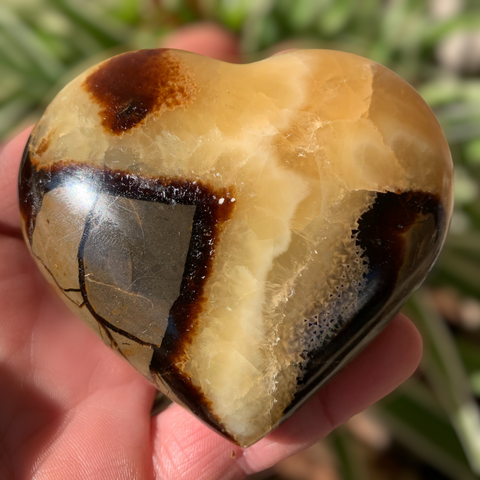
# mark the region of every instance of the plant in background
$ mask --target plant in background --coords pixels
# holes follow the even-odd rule
[[[329,437],[330,448],[336,455],[337,474],[349,479],[365,478],[395,478],[392,472],[380,477],[379,459],[386,455],[392,460],[394,452],[402,457],[402,466],[411,478],[421,478],[426,467],[451,479],[480,479],[480,415],[478,405],[480,393],[480,5],[477,0],[208,0],[89,0],[81,3],[73,0],[2,0],[0,8],[0,142],[36,120],[54,94],[78,72],[104,58],[126,50],[160,46],[163,35],[181,25],[199,20],[215,20],[237,34],[247,60],[268,55],[277,44],[336,49],[357,53],[386,65],[415,86],[436,113],[450,145],[456,169],[456,205],[451,231],[440,259],[425,283],[408,304],[405,311],[416,323],[424,337],[425,355],[418,373],[395,392],[372,408],[368,416],[382,421],[380,430],[390,438],[390,445],[362,440],[355,422],[339,429]],[[301,478],[295,473],[279,466],[275,478]],[[406,465],[422,467],[415,473]]]

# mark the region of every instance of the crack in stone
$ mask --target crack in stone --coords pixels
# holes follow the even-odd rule
[[[61,291],[67,299],[76,305],[77,307],[82,308],[83,304],[79,304],[67,295],[66,296],[66,292],[76,292],[80,293],[81,291],[80,289],[68,288],[63,288],[58,282],[54,275],[51,271],[45,264],[41,258],[36,254],[34,253],[32,248],[32,255],[38,260],[48,273],[51,277],[55,284]]]
[[[122,289],[113,285],[98,281],[92,279],[90,278],[94,275],[89,275],[88,280],[88,282],[93,283],[114,289],[115,290],[119,291],[124,294],[140,298],[145,300],[151,304],[151,305],[153,309],[154,305],[152,301],[146,297],[142,295],[128,291],[133,285],[136,282],[133,282],[127,290]],[[142,277],[135,280],[136,281],[141,279],[146,277]]]

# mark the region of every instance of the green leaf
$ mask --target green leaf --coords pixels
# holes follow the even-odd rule
[[[325,9],[328,5],[332,3],[331,0],[297,0],[291,7],[288,20],[291,27],[295,32],[304,32],[310,29],[318,18],[322,16]]]
[[[259,6],[261,7],[265,6],[266,2],[254,2],[254,0],[217,0],[215,9],[217,18],[218,18],[228,26],[232,30],[237,31],[241,28],[244,22],[252,15],[255,8]],[[269,5],[272,2],[268,2]]]
[[[480,199],[476,199],[475,201],[468,205],[464,206],[463,210],[467,213],[468,213],[470,219],[477,230],[480,229]]]
[[[480,165],[480,138],[476,138],[466,143],[464,150],[464,154],[466,162],[471,165]]]
[[[106,49],[111,48],[125,42],[128,37],[126,28],[119,25],[113,27],[113,19],[106,17],[93,8],[92,4],[81,4],[77,2],[73,2],[68,0],[51,0],[52,4],[61,12],[73,23],[87,32]]]
[[[480,81],[476,80],[466,80],[448,77],[441,77],[421,85],[418,90],[420,94],[424,99],[432,108],[456,102],[476,103],[480,103]]]
[[[137,23],[141,20],[140,11],[142,2],[138,0],[116,0],[114,7],[110,11],[112,16],[125,23],[133,24]]]
[[[351,0],[337,0],[330,5],[330,7],[325,10],[319,19],[319,30],[323,33],[330,36],[334,35],[344,28],[352,16],[353,12],[354,2]]]
[[[455,338],[457,349],[467,372],[471,388],[476,397],[480,397],[480,350],[477,343],[468,340],[464,338]]]
[[[445,247],[437,263],[437,268],[441,270],[442,274],[459,287],[463,289],[464,293],[480,297],[480,284],[479,280],[480,276],[480,263],[471,261],[473,260],[462,252],[456,251]]]
[[[408,302],[408,315],[414,320],[420,331],[424,340],[424,356],[422,362],[422,370],[428,382],[448,416],[463,446],[471,468],[476,474],[480,474],[480,412],[475,402],[464,367],[458,354],[454,340],[444,322],[432,307],[425,295],[420,290]]]
[[[447,252],[451,250],[464,257],[467,257],[471,261],[480,263],[480,231],[468,231],[468,232],[461,234],[450,233],[447,238],[445,246]]]
[[[454,197],[455,205],[460,206],[465,204],[470,203],[475,200],[478,196],[479,190],[479,186],[477,182],[472,177],[466,169],[461,166],[457,165],[455,169],[454,175],[455,179],[455,186]]]
[[[429,23],[424,30],[422,40],[425,47],[434,47],[441,41],[445,39],[455,32],[460,31],[472,30],[480,28],[480,15],[468,15],[462,14],[451,18],[436,22]]]
[[[342,480],[363,480],[364,476],[359,468],[359,462],[352,446],[352,440],[347,430],[343,427],[339,427],[329,434],[327,438],[330,445],[336,454],[339,469]]]
[[[411,379],[376,405],[372,409],[385,424],[395,439],[417,456],[453,479],[472,480],[477,478],[472,472],[460,442],[455,431],[446,417],[439,407],[435,397],[417,380]]]
[[[0,106],[0,137],[7,134],[11,130],[12,126],[21,120],[24,115],[29,111],[31,107],[31,103],[20,95],[14,95],[9,101],[5,103]]]
[[[54,80],[60,76],[64,70],[63,65],[55,58],[42,41],[40,37],[30,28],[27,27],[13,12],[3,5],[0,5],[0,32],[8,38],[12,44],[18,46],[27,57],[29,62],[37,67],[39,71],[42,75],[50,80]]]

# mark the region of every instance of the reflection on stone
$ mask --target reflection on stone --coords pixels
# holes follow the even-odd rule
[[[83,275],[79,281],[84,282],[86,296],[92,309],[111,324],[118,326],[141,340],[158,345],[162,342],[167,327],[169,312],[179,295],[190,239],[195,205],[166,205],[161,203],[145,202],[106,195],[100,195],[87,220],[85,231],[79,250],[79,261],[84,263]]]
[[[55,98],[33,131],[21,166],[20,197],[26,239],[43,272],[69,305],[109,345],[168,396],[184,406],[223,435],[242,446],[251,445],[278,425],[359,351],[390,320],[413,289],[423,280],[442,247],[452,209],[452,164],[444,136],[431,111],[414,90],[393,73],[375,63],[350,54],[327,51],[294,51],[250,65],[231,65],[184,52],[149,50],[122,55],[96,66],[75,79]]]

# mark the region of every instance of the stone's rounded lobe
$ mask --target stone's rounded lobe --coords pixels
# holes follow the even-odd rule
[[[162,108],[172,109],[182,106],[186,106],[193,101],[196,89],[193,79],[183,71],[181,63],[166,50],[158,49],[127,53],[108,60],[86,78],[83,86],[101,107],[102,124],[108,132],[118,135],[138,125],[148,114],[159,112]]]
[[[427,273],[438,254],[446,234],[452,208],[452,164],[444,136],[430,109],[410,86],[382,66],[353,55],[326,51],[294,51],[250,65],[230,65],[185,52],[160,50],[134,52],[110,59],[73,80],[52,102],[33,132],[22,162],[19,193],[26,238],[42,271],[71,307],[111,347],[161,390],[223,435],[244,447],[256,442],[292,412],[354,356],[384,326]]]

